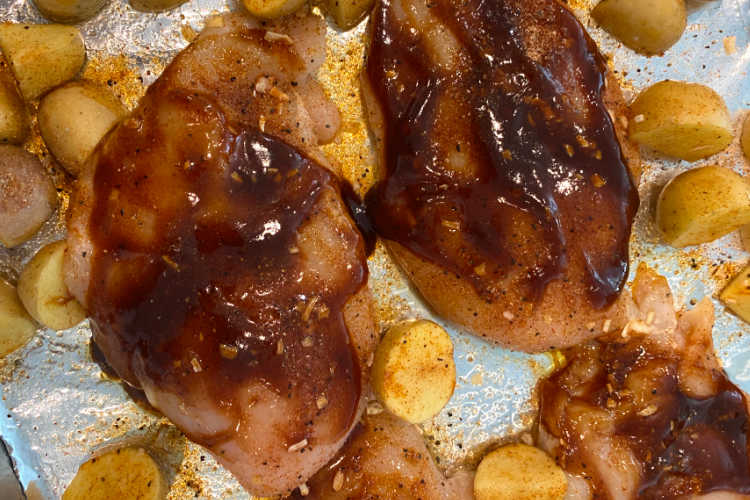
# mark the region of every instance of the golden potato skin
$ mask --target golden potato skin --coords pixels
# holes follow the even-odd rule
[[[743,320],[750,323],[750,265],[744,268],[738,275],[734,277],[721,293],[719,297],[726,307]]]
[[[565,474],[546,453],[534,447],[522,444],[510,444],[494,450],[483,458],[477,469],[474,481],[474,495],[476,500],[563,500],[567,490],[567,480]]]
[[[17,89],[15,79],[5,58],[0,53],[0,143],[19,144],[23,142],[28,135],[29,129],[29,124],[28,115],[23,101]]]
[[[67,243],[63,240],[44,246],[27,264],[19,277],[17,290],[20,298],[26,309],[33,318],[45,326],[54,330],[63,330],[76,325],[86,317],[86,312],[82,307],[72,296],[64,283],[63,262]]]
[[[41,99],[38,113],[39,129],[48,148],[61,165],[70,173],[77,176],[84,163],[104,135],[126,115],[126,109],[109,90],[85,81],[77,81],[53,90]]]
[[[33,0],[34,4],[44,17],[55,22],[71,24],[87,20],[95,15],[106,5],[108,0]]]
[[[631,49],[646,55],[660,55],[678,41],[684,32],[687,22],[687,15],[685,0],[603,0],[592,10],[592,16],[599,25]]]
[[[140,448],[123,448],[96,457],[81,465],[76,475],[62,496],[62,500],[99,500],[122,499],[147,500],[161,500],[166,498],[166,485],[159,467],[147,452]]]
[[[455,387],[455,364],[453,358],[453,344],[447,332],[440,326],[430,321],[420,320],[401,323],[389,329],[376,350],[371,373],[373,389],[381,403],[393,414],[411,423],[423,422],[438,414],[451,398]]]
[[[0,357],[3,357],[25,345],[34,335],[36,331],[36,326],[33,321],[24,308],[16,292],[16,288],[0,278]]]
[[[741,147],[746,159],[750,161],[750,112],[745,117],[742,129],[741,139],[740,141]]]
[[[11,23],[1,23],[0,28],[0,47],[8,61],[17,80],[22,96],[27,100],[36,99],[52,88],[74,78],[81,69],[85,60],[85,46],[80,31],[75,27],[56,24],[35,25]]]
[[[729,112],[723,99],[714,91],[704,85],[667,80],[658,83],[643,91],[632,104],[629,111],[630,117],[628,131],[630,139],[665,155],[689,161],[694,161],[710,156],[723,150],[733,141],[733,135]]]
[[[299,9],[305,4],[305,0],[242,0],[242,3],[245,8],[252,16],[263,19],[275,19],[292,13]]]
[[[370,11],[374,4],[374,0],[326,0],[326,10],[334,19],[337,25],[342,29],[347,30],[352,28],[359,24]]]
[[[664,187],[657,201],[656,220],[665,242],[677,248],[709,242],[738,229],[750,223],[750,182],[732,170],[716,166],[707,166],[690,170],[675,177]]]

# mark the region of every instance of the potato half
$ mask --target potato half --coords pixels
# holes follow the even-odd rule
[[[120,499],[161,500],[166,498],[167,488],[161,472],[158,465],[146,451],[140,448],[123,448],[96,457],[81,465],[76,475],[62,496],[62,500],[101,500]]]
[[[73,78],[81,69],[85,60],[85,46],[80,32],[76,27],[53,24],[37,25],[8,23],[1,23],[0,28],[0,48],[9,62],[12,70],[18,82],[21,93],[26,100],[34,100],[52,88]]]
[[[409,422],[416,423],[426,421],[440,412],[450,399],[454,391],[456,374],[453,356],[453,345],[449,335],[442,327],[430,321],[421,320],[402,323],[389,329],[376,350],[372,371],[372,384],[377,397],[386,408],[397,416]]]
[[[29,122],[27,112],[23,101],[17,89],[15,78],[6,60],[0,54],[0,143],[20,144],[24,141],[28,134],[29,128]]]
[[[0,358],[18,349],[26,344],[34,335],[36,331],[36,327],[33,321],[24,308],[17,294],[15,287],[0,279]]]
[[[73,175],[78,175],[84,163],[104,135],[127,113],[120,102],[109,90],[85,81],[76,81],[51,91],[40,102],[38,117],[40,132],[49,150],[64,168]]]
[[[689,161],[693,161],[710,156],[723,150],[732,142],[733,135],[729,112],[722,98],[710,88],[703,85],[674,81],[662,81],[650,87],[641,93],[630,107],[629,134],[630,139],[663,154]]]
[[[106,5],[108,0],[32,0],[35,5],[45,18],[56,22],[72,24],[87,20],[96,14]]]
[[[746,159],[750,161],[750,112],[745,117],[741,135],[741,147]]]
[[[675,177],[664,187],[657,201],[656,214],[657,224],[666,243],[676,247],[682,247],[709,242],[738,229],[750,223],[750,183],[731,169],[715,166],[707,166],[690,170]]]
[[[26,265],[19,278],[18,285],[18,294],[26,309],[32,317],[45,326],[55,330],[67,329],[81,322],[86,316],[85,310],[71,295],[64,282],[63,261],[66,248],[66,241],[60,241],[44,246]]]
[[[326,0],[326,10],[334,19],[337,25],[343,29],[347,30],[352,28],[362,21],[374,4],[374,0]]]
[[[252,16],[264,19],[272,19],[284,16],[292,13],[301,8],[307,2],[304,0],[242,0],[243,5]]]
[[[562,469],[544,452],[534,447],[522,444],[510,444],[494,450],[483,458],[477,469],[474,481],[474,495],[476,500],[560,500],[564,498],[567,490],[567,479]]]
[[[734,277],[721,293],[719,298],[724,303],[726,307],[743,320],[750,323],[750,266],[746,266],[738,275]]]
[[[630,48],[645,55],[654,55],[661,54],[677,42],[684,32],[687,22],[687,13],[685,0],[603,0],[592,10],[592,16],[600,26]]]

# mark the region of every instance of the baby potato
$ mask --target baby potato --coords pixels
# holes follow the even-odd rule
[[[55,188],[40,162],[36,157],[16,146],[0,145],[0,243],[7,247],[14,247],[26,241],[33,236],[54,211],[57,201]]]
[[[645,55],[651,55],[662,54],[679,40],[685,30],[687,22],[687,13],[685,0],[602,0],[593,10],[591,15],[601,27],[630,48]]]
[[[743,320],[750,323],[750,265],[748,265],[729,283],[721,293],[719,297],[726,307]]]
[[[389,329],[376,350],[372,371],[372,384],[377,397],[390,412],[411,423],[423,422],[433,417],[442,410],[452,396],[455,386],[455,364],[453,358],[453,344],[447,332],[437,324],[426,320],[404,322]]]
[[[108,90],[88,82],[79,81],[70,83],[52,91],[42,98],[39,108],[38,117],[40,132],[48,148],[61,165],[73,175],[78,175],[84,162],[90,155],[103,136],[126,114],[126,110],[116,97]]]
[[[351,29],[359,23],[367,14],[371,9],[374,4],[374,0],[327,0],[326,5],[326,10],[332,16],[339,27],[345,30]]]
[[[0,56],[0,143],[21,144],[28,135],[29,127],[28,117],[24,103],[20,96],[16,87],[16,82],[11,70],[5,59]]]
[[[1,23],[0,28],[0,48],[8,60],[19,85],[22,96],[27,100],[34,100],[49,90],[75,77],[85,62],[85,46],[80,32],[76,27],[54,24],[36,25],[9,23]]]
[[[474,495],[476,500],[560,500],[564,498],[567,490],[567,479],[565,474],[546,453],[532,446],[521,444],[510,444],[494,450],[483,458],[477,469],[474,481]]]
[[[629,137],[634,141],[666,155],[693,162],[724,150],[732,141],[733,135],[729,112],[722,98],[710,88],[702,85],[668,80],[657,83],[643,91],[630,107]]]
[[[96,457],[81,465],[76,475],[62,496],[62,500],[100,500],[119,499],[160,500],[166,498],[166,485],[159,467],[152,457],[144,450],[140,448],[123,448]]]
[[[750,113],[748,113],[745,118],[742,130],[741,141],[741,147],[746,159],[750,160]]]
[[[242,0],[243,5],[252,16],[264,19],[272,19],[284,16],[292,13],[299,9],[305,4],[305,0]]]
[[[56,22],[72,24],[80,22],[89,19],[99,12],[106,4],[108,0],[32,0],[35,5],[45,18]]]
[[[146,12],[160,12],[173,9],[185,3],[188,0],[130,0],[130,5],[136,10]]]
[[[750,183],[731,169],[715,166],[707,166],[690,170],[675,177],[664,187],[657,201],[656,220],[665,242],[675,247],[682,247],[709,242],[738,229],[750,223]]]
[[[61,330],[69,328],[81,322],[86,316],[84,309],[70,294],[64,282],[64,275],[63,262],[67,243],[63,240],[47,245],[40,250],[25,267],[20,275],[17,288],[20,299],[31,316],[40,323],[49,328],[56,330]]]
[[[31,318],[24,308],[18,297],[15,287],[0,279],[0,358],[18,349],[23,346],[32,338],[36,331],[36,327]]]

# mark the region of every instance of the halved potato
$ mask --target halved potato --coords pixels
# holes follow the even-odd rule
[[[748,113],[745,118],[742,130],[741,141],[741,147],[746,159],[750,160],[750,113]]]
[[[15,287],[0,278],[0,358],[12,352],[25,345],[33,336],[36,331],[36,327],[33,321],[24,308],[17,294]]]
[[[57,203],[57,196],[53,183],[36,157],[16,146],[0,145],[0,243],[7,247],[14,247],[30,239],[53,212]]]
[[[729,112],[722,98],[710,88],[703,85],[667,80],[658,83],[643,91],[630,107],[629,136],[632,140],[666,155],[690,161],[701,159],[722,151],[732,142],[733,135]]]
[[[721,293],[719,298],[726,306],[730,310],[743,320],[750,323],[750,265],[744,268],[725,288]]]
[[[350,29],[357,25],[367,14],[371,9],[374,4],[374,0],[327,0],[326,5],[327,12],[333,17],[337,25],[343,29]]]
[[[676,247],[681,247],[709,242],[738,229],[750,223],[750,183],[731,169],[715,166],[707,166],[690,170],[675,177],[664,187],[657,201],[656,218],[658,226],[666,243]]]
[[[106,4],[108,0],[32,0],[35,5],[45,18],[56,22],[74,24],[89,19],[99,12]]]
[[[264,19],[271,19],[281,17],[292,13],[301,8],[306,2],[306,0],[242,0],[243,5],[252,16]]]
[[[40,132],[49,150],[64,168],[73,175],[78,175],[83,164],[90,155],[103,136],[126,114],[126,110],[120,102],[109,90],[84,81],[76,81],[51,91],[40,102],[38,117]]]
[[[58,241],[42,248],[27,264],[20,275],[17,288],[20,299],[31,316],[46,327],[56,330],[67,329],[81,322],[86,316],[85,310],[70,294],[64,282],[63,263],[66,246],[66,241]]]
[[[85,46],[80,32],[76,27],[53,24],[37,25],[8,23],[1,23],[0,28],[0,48],[9,62],[12,70],[18,82],[21,93],[26,100],[33,100],[52,88],[74,78],[82,67],[85,60]]]
[[[440,412],[450,399],[455,387],[455,364],[453,358],[453,344],[447,332],[437,324],[423,320],[402,323],[393,327],[387,332],[376,351],[372,368],[372,384],[377,397],[386,408],[397,416],[409,422],[416,423],[426,421]]]
[[[494,450],[483,458],[477,469],[474,481],[474,495],[476,500],[563,500],[567,490],[567,479],[563,470],[544,452],[534,447],[522,444],[510,444]]]
[[[173,9],[185,3],[188,0],[130,0],[131,6],[136,10],[147,12],[160,12]]]
[[[687,13],[685,0],[603,0],[592,10],[592,16],[600,26],[633,50],[646,55],[652,55],[661,54],[677,42],[685,31],[687,20]]]
[[[6,60],[0,54],[0,143],[21,144],[28,135],[29,127],[28,117],[25,106],[17,89],[15,79]]]
[[[120,499],[161,500],[166,498],[167,486],[158,465],[146,451],[140,448],[123,448],[96,457],[81,465],[76,475],[62,496],[62,500],[101,500]]]

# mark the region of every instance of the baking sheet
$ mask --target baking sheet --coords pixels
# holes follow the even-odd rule
[[[139,406],[91,360],[89,349],[90,330],[87,322],[64,332],[41,331],[27,346],[0,361],[0,380],[3,396],[0,405],[0,433],[10,452],[23,487],[37,488],[45,498],[59,498],[82,462],[98,451],[127,443],[145,446],[157,457],[172,484],[169,498],[249,498],[235,480],[204,451],[184,438],[167,420]],[[525,439],[536,409],[533,395],[534,383],[554,366],[550,355],[524,355],[491,346],[433,317],[389,259],[381,246],[370,260],[370,284],[377,302],[381,329],[403,318],[427,317],[445,325],[454,339],[458,381],[452,401],[433,421],[423,425],[425,437],[441,466],[448,470],[475,461],[486,447],[507,440]],[[680,41],[662,58],[644,58],[625,48],[589,21],[587,13],[596,0],[572,0],[568,1],[600,45],[620,79],[628,97],[651,83],[667,78],[708,84],[723,96],[734,115],[738,138],[743,109],[750,108],[750,0],[690,1],[689,27]],[[132,10],[125,0],[113,0],[100,14],[80,26],[87,44],[89,59],[83,76],[110,86],[131,108],[173,55],[187,44],[190,33],[199,31],[206,16],[235,8],[234,4],[220,0],[194,0],[168,13],[150,14]],[[704,163],[719,163],[749,175],[750,166],[741,156],[737,140],[727,151],[698,164],[667,161],[645,153],[641,188],[642,205],[636,221],[631,249],[632,262],[646,261],[669,279],[678,300],[686,303],[716,293],[749,258],[733,234],[711,244],[682,251],[661,245],[652,223],[654,198],[665,181],[684,169]],[[345,34],[329,29],[328,59],[319,77],[343,112],[343,128],[335,143],[323,148],[357,187],[365,188],[375,169],[362,116],[356,77],[362,62],[363,25]],[[728,313],[718,302],[714,341],[731,379],[750,392],[750,327]],[[15,250],[0,249],[0,274],[13,281],[26,261],[44,243],[63,238],[64,192],[60,211],[33,240]],[[45,22],[27,0],[0,0],[0,21]],[[48,154],[42,159],[62,185],[66,181]],[[29,141],[26,148],[43,155],[44,147],[37,137]]]

